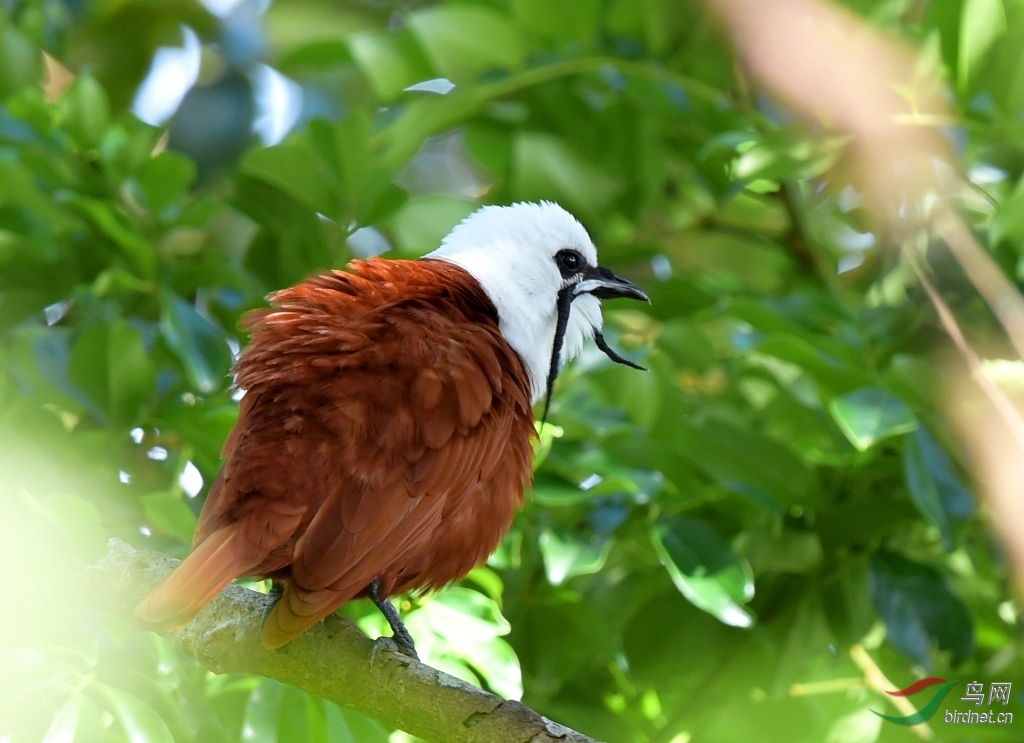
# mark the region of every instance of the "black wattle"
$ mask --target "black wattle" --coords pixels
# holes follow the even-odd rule
[[[544,410],[541,420],[542,426],[546,419],[549,409],[554,384],[558,374],[560,354],[569,319],[572,302],[574,298],[572,291],[573,285],[569,285],[560,290],[557,299],[557,318],[550,364],[546,387],[546,396]]]
[[[605,340],[601,331],[594,329],[594,336],[595,342],[599,349],[605,353],[613,362],[625,365],[638,370],[647,371],[646,368],[633,362],[621,356],[610,347]]]

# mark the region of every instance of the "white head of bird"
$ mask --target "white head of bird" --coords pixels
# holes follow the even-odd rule
[[[497,310],[501,334],[527,366],[534,402],[550,389],[559,366],[577,356],[586,341],[593,337],[613,361],[634,366],[611,351],[603,341],[601,299],[625,297],[650,301],[640,288],[598,265],[596,247],[585,229],[575,217],[555,203],[543,202],[483,207],[465,219],[444,238],[440,247],[424,257],[445,260],[461,267],[477,280]]]

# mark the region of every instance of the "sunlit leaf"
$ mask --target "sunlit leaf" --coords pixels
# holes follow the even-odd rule
[[[867,707],[837,719],[829,728],[825,743],[873,743],[878,739],[882,725],[882,718],[873,712],[871,708]]]
[[[754,585],[749,566],[733,552],[728,543],[703,521],[687,516],[678,515],[661,518],[651,526],[651,539],[656,551],[678,589],[691,603],[729,625],[746,628],[753,624],[753,616],[742,605],[754,596]]]
[[[420,652],[429,663],[471,683],[479,683],[475,677],[477,673],[489,686],[508,698],[518,699],[522,694],[522,678],[518,660],[515,653],[502,636],[508,633],[510,626],[493,600],[476,591],[461,587],[453,587],[446,590],[406,617],[406,624],[416,641]]]
[[[147,521],[161,531],[175,538],[184,545],[191,545],[197,522],[196,517],[184,502],[180,491],[171,490],[157,492],[141,496],[141,501]]]
[[[539,537],[539,544],[544,560],[545,569],[549,582],[556,586],[575,576],[595,573],[601,570],[606,561],[612,545],[611,540],[594,538],[584,539],[566,532],[560,533],[546,528]]]
[[[48,728],[44,737],[42,743],[71,743],[75,740],[77,728],[83,700],[83,696],[79,694],[73,694],[58,713]]]
[[[829,406],[831,414],[852,444],[861,451],[866,450],[882,439],[913,431],[918,424],[914,415],[902,400],[881,388],[870,387],[857,390],[841,397],[833,399]]]
[[[111,710],[130,743],[173,743],[174,739],[163,720],[150,707],[133,695],[108,685],[97,683],[96,685],[110,704]]]
[[[284,685],[271,679],[263,679],[250,695],[246,704],[242,725],[242,740],[246,743],[277,743],[281,702],[284,694]]]
[[[429,65],[409,33],[397,33],[368,31],[352,35],[348,42],[352,57],[369,80],[379,98],[386,101],[395,98],[407,87],[432,76]]]
[[[959,35],[959,66],[957,72],[958,84],[964,90],[979,70],[982,60],[998,38],[1006,29],[1006,17],[1002,0],[964,0],[961,10],[961,25]]]
[[[441,75],[457,83],[468,82],[480,74],[493,68],[512,70],[522,63],[524,52],[518,30],[507,17],[495,10],[481,5],[456,4],[452,5],[438,5],[413,12],[408,17],[409,27],[435,68]]]

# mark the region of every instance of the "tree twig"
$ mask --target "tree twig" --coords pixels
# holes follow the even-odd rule
[[[885,697],[903,716],[912,715],[918,711],[909,700],[904,697],[893,697],[886,693],[899,688],[891,682],[859,642],[850,648],[850,656],[864,674],[864,683],[868,688]],[[934,733],[927,723],[923,722],[909,727],[913,733],[923,740],[930,740],[934,739]]]
[[[549,720],[518,702],[505,700],[391,650],[375,644],[352,621],[332,615],[280,650],[268,650],[260,643],[261,627],[272,598],[235,585],[228,587],[186,627],[165,634],[177,647],[214,673],[240,672],[261,675],[282,681],[435,743],[598,743],[588,737]],[[159,553],[138,551],[118,539],[110,539],[107,557],[87,570],[83,580],[84,600],[97,609],[128,618],[138,601],[172,570],[179,561]]]

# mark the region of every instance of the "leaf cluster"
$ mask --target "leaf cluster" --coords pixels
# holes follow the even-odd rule
[[[485,0],[427,3],[276,2],[264,13],[217,15],[184,0],[77,3],[25,0],[0,6],[0,554],[8,568],[0,643],[0,737],[14,741],[397,741],[402,735],[288,686],[252,676],[212,676],[164,642],[73,606],[75,570],[99,555],[108,536],[182,556],[238,409],[228,370],[244,340],[236,320],[271,291],[358,256],[418,257],[479,204],[552,198],[578,214],[598,244],[603,263],[644,286],[654,302],[643,310],[606,305],[609,340],[651,372],[613,367],[593,348],[562,374],[537,448],[534,486],[511,532],[487,565],[450,590],[400,602],[428,662],[603,740],[669,743],[689,741],[904,741],[912,735],[865,712],[886,706],[848,652],[861,644],[898,688],[923,675],[1024,682],[1017,604],[944,420],[935,347],[942,337],[908,266],[888,247],[839,169],[846,142],[795,120],[766,95],[752,91],[702,4],[688,0]],[[972,185],[959,206],[1009,275],[1024,280],[1024,131],[1020,124],[1024,5],[1016,0],[849,0],[854,12],[918,45],[921,67],[940,70],[954,92],[959,124],[951,130]],[[159,49],[185,49],[182,25],[202,39],[199,79],[170,120],[151,127],[129,111]],[[253,135],[264,77],[270,69],[303,91],[291,133],[268,146]],[[963,278],[949,270],[940,286],[979,343],[999,354],[994,322]],[[356,602],[343,610],[372,634],[386,632],[372,607]],[[846,692],[805,694],[797,689],[847,678]],[[945,740],[989,739],[993,731],[942,731]],[[942,246],[926,246],[937,266],[950,263]]]

